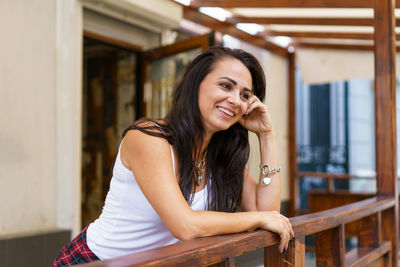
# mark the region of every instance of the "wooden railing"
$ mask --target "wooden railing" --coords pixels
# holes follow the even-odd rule
[[[316,240],[316,256],[317,266],[359,266],[377,261],[382,266],[391,266],[392,256],[391,258],[392,244],[390,238],[385,239],[387,235],[382,234],[384,224],[382,223],[383,213],[394,211],[395,201],[394,197],[386,197],[378,196],[344,206],[320,212],[290,218],[295,234],[295,238],[291,240],[288,249],[280,254],[278,249],[279,236],[268,231],[260,230],[250,231],[243,233],[201,238],[182,242],[172,245],[103,261],[96,262],[84,265],[88,267],[123,266],[203,266],[207,265],[226,266],[235,266],[235,257],[265,246],[264,257],[265,266],[305,266],[305,236],[315,234]],[[345,251],[345,224],[358,220],[358,247],[349,251]]]

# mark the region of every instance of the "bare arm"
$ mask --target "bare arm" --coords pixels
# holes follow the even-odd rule
[[[291,226],[288,220],[276,212],[256,212],[228,213],[208,211],[193,211],[184,198],[182,194],[172,168],[172,160],[169,146],[167,142],[163,139],[147,135],[137,130],[133,130],[128,132],[124,140],[121,150],[121,159],[124,165],[133,172],[140,187],[147,199],[163,221],[171,233],[176,237],[182,240],[192,239],[197,237],[240,232],[258,227],[276,232],[281,236],[282,243],[281,248],[285,247],[292,234]]]
[[[257,184],[248,171],[245,169],[245,176],[241,206],[244,211],[270,211],[274,210],[280,213],[281,193],[281,187],[280,174],[278,173],[271,176],[271,183],[266,186],[261,185],[261,181],[264,177],[260,170],[259,182]],[[263,133],[258,135],[259,139],[261,159],[261,164],[267,164],[272,168],[276,168],[279,166],[277,154],[276,141],[275,133],[273,132]]]

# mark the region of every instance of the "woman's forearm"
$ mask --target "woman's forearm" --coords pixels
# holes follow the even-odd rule
[[[270,176],[271,182],[269,185],[265,186],[261,183],[264,176],[260,169],[259,184],[257,187],[256,194],[256,202],[257,210],[260,211],[276,210],[276,211],[280,212],[280,206],[281,188],[280,173],[277,173]],[[260,164],[264,165],[267,164],[272,168],[278,168],[279,164],[277,152],[276,137],[274,131],[258,134],[260,149],[260,156],[261,160]]]
[[[177,237],[184,240],[200,237],[217,235],[241,232],[260,227],[262,227],[265,220],[265,214],[258,212],[242,212],[232,213],[209,211],[194,211],[188,220],[184,231],[181,232],[182,236]]]
[[[259,211],[247,212],[229,213],[209,211],[193,211],[189,217],[186,217],[184,226],[179,228],[179,234],[177,237],[182,240],[188,240],[200,237],[234,233],[246,231],[255,228],[260,228],[274,232],[280,235],[281,241],[279,247],[281,252],[287,246],[289,241],[293,236],[293,230],[288,219],[275,211],[257,212]]]

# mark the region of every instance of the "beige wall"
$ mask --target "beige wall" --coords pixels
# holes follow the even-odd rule
[[[56,194],[56,118],[55,91],[56,29],[55,0],[25,1],[2,0],[0,4],[0,26],[1,38],[0,63],[0,140],[0,233],[28,230],[56,226],[56,204],[55,200]]]
[[[82,46],[83,10],[82,2],[78,0],[43,0],[27,1],[1,0],[0,5],[0,30],[2,34],[0,54],[0,122],[2,126],[0,132],[0,234],[20,233],[57,228],[72,229],[75,235],[80,229],[81,169]],[[128,30],[126,21],[124,31],[115,31],[111,37],[127,41],[140,41],[144,43],[132,43],[147,48],[156,46],[159,41],[158,34],[143,30],[138,34],[139,30],[136,26]],[[106,29],[99,27],[94,31],[108,36]],[[121,4],[127,4],[128,0],[117,0]],[[170,2],[165,0],[167,6]]]

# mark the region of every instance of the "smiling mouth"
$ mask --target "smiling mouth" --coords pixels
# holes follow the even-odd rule
[[[234,117],[235,115],[236,114],[222,107],[217,107],[218,110],[228,115],[229,116]]]

